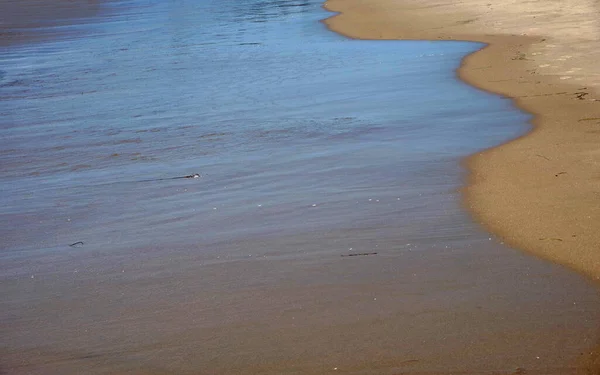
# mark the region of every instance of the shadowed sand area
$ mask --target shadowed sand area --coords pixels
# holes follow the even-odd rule
[[[507,0],[495,1],[401,1],[331,0],[326,3],[326,9],[343,13],[326,21],[330,28],[348,36],[361,39],[404,39],[467,40],[488,43],[486,48],[466,58],[459,72],[460,77],[477,87],[512,98],[517,106],[534,115],[534,130],[526,136],[501,146],[475,155],[466,160],[471,172],[465,194],[465,204],[488,229],[504,238],[512,245],[573,268],[597,280],[600,276],[600,180],[598,172],[600,161],[600,73],[597,62],[600,58],[599,15],[597,2],[584,0],[567,2],[544,0],[523,2]]]

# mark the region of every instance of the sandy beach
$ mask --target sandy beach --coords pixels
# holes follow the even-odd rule
[[[474,221],[461,204],[462,157],[521,133],[526,117],[505,100],[460,83],[452,70],[478,46],[470,43],[353,42],[320,26],[323,0],[130,2],[104,7],[105,1],[10,1],[0,4],[0,45],[8,45],[0,77],[3,84],[3,176],[0,276],[2,286],[0,374],[88,375],[213,374],[595,374],[600,304],[595,284],[569,269],[504,246]],[[595,35],[592,4],[568,9],[539,2],[502,6],[428,1],[395,3],[391,0],[331,0],[326,7],[344,13],[326,21],[332,30],[359,39],[455,39],[487,42],[489,47],[468,57],[459,72],[463,80],[485,90],[513,98],[524,111],[536,114],[533,134],[467,159],[471,179],[463,201],[485,227],[516,246],[596,277],[594,223],[598,223],[595,143],[600,120],[593,70]],[[528,6],[535,9],[537,34],[519,30]],[[180,177],[200,172],[201,179]]]
[[[596,62],[600,57],[600,45],[597,3],[583,0],[566,3],[542,0],[527,2],[506,0],[493,2],[474,0],[457,2],[447,1],[400,1],[329,0],[324,7],[341,14],[328,19],[326,23],[331,29],[353,38],[364,39],[391,39],[466,40],[486,43],[487,47],[467,57],[458,73],[463,80],[479,88],[511,98],[518,107],[532,114],[533,131],[525,136],[496,148],[472,156],[466,161],[470,174],[464,204],[486,228],[513,246],[572,268],[594,279],[600,279],[600,208],[598,204],[600,185],[598,177],[600,128],[600,73]]]

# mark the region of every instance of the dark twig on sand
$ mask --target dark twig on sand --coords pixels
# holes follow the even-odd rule
[[[546,159],[546,160],[550,161],[550,160],[549,158],[545,156],[540,154],[536,154],[536,156]]]

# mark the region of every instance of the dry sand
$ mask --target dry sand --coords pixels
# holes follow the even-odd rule
[[[535,129],[525,136],[496,148],[472,156],[466,162],[471,172],[468,185],[465,190],[465,204],[490,231],[500,236],[511,245],[575,269],[596,280],[600,279],[600,75],[599,1],[534,0],[530,1],[502,0],[470,0],[460,1],[438,0],[329,0],[324,4],[327,9],[342,13],[325,21],[331,29],[353,38],[366,39],[400,39],[463,40],[485,42],[487,47],[467,57],[459,70],[460,77],[474,86],[512,98],[518,107],[535,115],[532,121]]]

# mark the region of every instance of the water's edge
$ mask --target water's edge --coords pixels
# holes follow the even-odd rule
[[[383,1],[363,11],[371,18],[363,22],[354,11],[365,6],[357,2],[345,2],[330,0],[324,4],[325,9],[344,14],[328,18],[325,22],[332,31],[357,39],[470,41],[484,43],[486,47],[465,57],[457,73],[461,80],[481,90],[511,99],[517,108],[533,116],[530,122],[532,130],[521,136],[465,158],[464,165],[470,170],[464,191],[464,206],[487,231],[493,233],[512,246],[575,270],[597,284],[600,279],[600,253],[593,252],[600,240],[600,235],[596,229],[600,215],[594,208],[596,199],[588,191],[594,189],[594,163],[580,163],[582,154],[594,155],[594,143],[589,141],[591,134],[597,134],[592,119],[598,118],[596,104],[598,99],[592,91],[586,91],[586,100],[577,100],[584,82],[578,85],[570,84],[556,76],[538,74],[531,62],[535,60],[530,51],[532,46],[550,43],[550,39],[542,35],[496,35],[493,30],[474,33],[466,26],[456,26],[465,18],[459,14],[447,14],[444,21],[445,25],[454,25],[449,32],[436,13],[420,8],[404,12],[403,3],[387,3]],[[568,180],[557,185],[556,174],[572,169]],[[395,18],[393,25],[383,10],[390,6]],[[537,188],[541,182],[546,190],[542,195]],[[384,28],[378,28],[377,17],[388,18],[380,21]],[[545,158],[546,154],[553,155],[551,166]],[[419,15],[419,24],[410,18]],[[553,148],[560,145],[561,152]]]
[[[405,37],[375,37],[378,31],[372,29],[363,35],[364,29],[354,30],[349,21],[332,24],[332,20],[357,11],[337,0],[326,0],[323,4],[324,9],[334,14],[322,20],[328,29],[352,39],[367,40],[390,40],[459,41],[483,43],[481,48],[464,56],[459,67],[456,71],[456,76],[463,82],[479,90],[511,100],[515,108],[533,116],[528,122],[529,126],[525,132],[511,139],[467,156],[462,159],[460,164],[467,172],[463,179],[463,186],[460,190],[462,207],[485,230],[498,238],[506,245],[571,270],[582,276],[597,289],[600,289],[600,281],[597,264],[584,253],[582,258],[578,251],[576,258],[569,256],[567,248],[544,250],[544,244],[540,245],[538,237],[530,233],[515,233],[514,229],[526,220],[517,220],[518,224],[506,225],[509,219],[498,212],[498,195],[502,196],[501,202],[506,202],[505,196],[511,194],[515,197],[519,195],[519,190],[502,194],[503,185],[491,187],[485,180],[494,174],[495,167],[504,161],[505,155],[512,152],[506,148],[522,140],[528,140],[544,130],[543,118],[548,118],[538,103],[530,104],[521,99],[532,93],[532,88],[522,84],[518,78],[529,73],[527,63],[511,57],[515,50],[527,54],[533,44],[547,38],[518,35],[496,35],[489,33],[477,35],[465,35],[458,32],[451,35],[440,32],[439,36],[425,35],[421,31],[407,28]],[[600,337],[595,344],[577,360],[588,373],[600,373]],[[538,77],[556,92],[577,92],[576,86],[557,81],[555,77]],[[596,240],[588,238],[582,247],[592,249]],[[585,116],[568,106],[571,111],[570,117],[580,118]],[[539,95],[542,102],[550,94]],[[425,9],[423,21],[429,21]],[[591,118],[589,105],[585,113]],[[536,174],[532,174],[527,182],[536,178]],[[495,81],[489,81],[488,76],[495,76]],[[523,173],[512,178],[523,178]],[[489,154],[493,155],[493,161],[489,161]],[[506,176],[506,170],[506,166],[502,172]],[[544,220],[552,220],[547,215]],[[523,209],[519,212],[524,213],[527,209]]]

